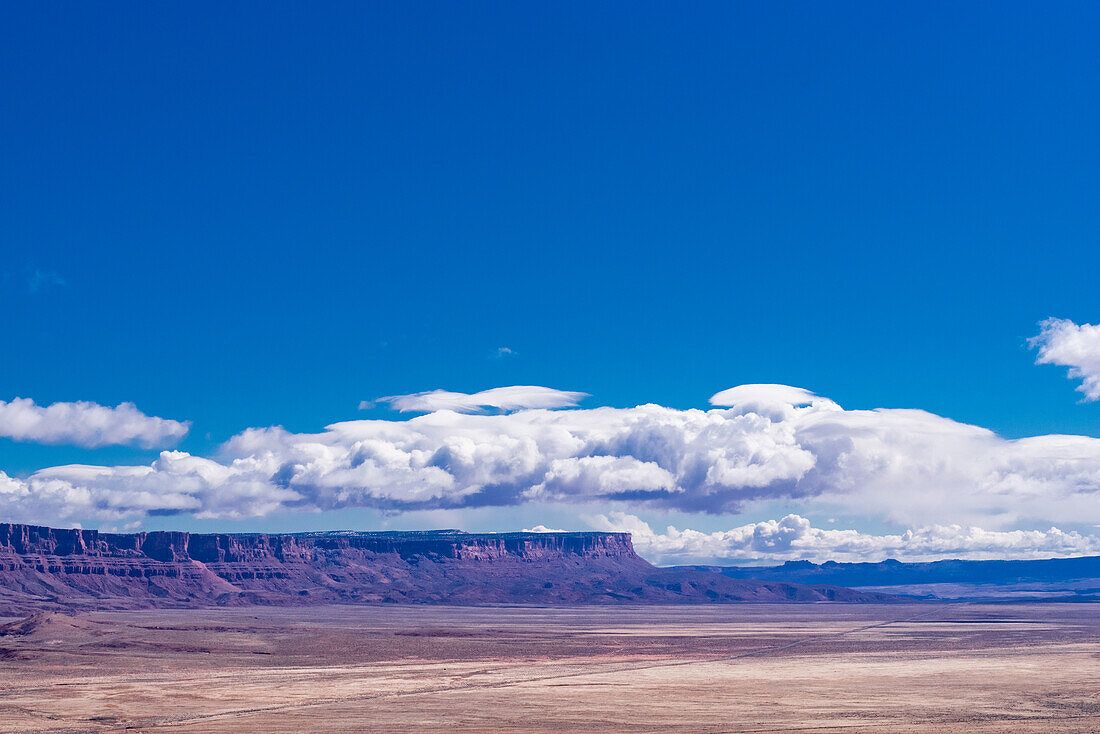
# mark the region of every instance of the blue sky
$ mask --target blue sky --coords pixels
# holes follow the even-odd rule
[[[1027,342],[1049,316],[1086,324],[1100,319],[1097,291],[1100,170],[1097,7],[1089,3],[931,3],[909,6],[844,3],[392,3],[150,5],[136,2],[103,5],[19,3],[0,8],[0,160],[1,309],[9,357],[0,361],[0,400],[132,402],[147,415],[192,422],[178,449],[203,457],[246,428],[277,425],[311,434],[336,421],[401,417],[383,406],[360,412],[359,401],[436,389],[473,392],[506,385],[540,385],[592,394],[581,406],[706,408],[711,394],[747,382],[803,387],[851,409],[918,408],[1012,438],[1055,433],[1100,437],[1100,406],[1079,401],[1062,368],[1037,365]],[[13,478],[61,464],[149,464],[160,447],[55,445],[0,439],[0,468]],[[352,509],[345,514],[241,520],[248,527],[382,522],[379,516]],[[473,524],[511,529],[539,511],[504,507],[472,517]],[[185,514],[146,521],[171,526],[227,526]],[[705,515],[694,526],[728,528],[733,520]],[[901,527],[870,516],[857,520],[863,528]],[[693,518],[642,507],[654,520]]]

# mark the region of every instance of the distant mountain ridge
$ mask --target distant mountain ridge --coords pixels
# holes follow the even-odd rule
[[[809,584],[832,584],[854,588],[889,589],[895,593],[958,599],[1025,597],[1047,598],[1057,596],[1086,598],[1100,595],[1100,556],[1030,560],[941,560],[932,562],[908,563],[892,559],[874,563],[864,562],[850,563],[830,561],[819,564],[807,561],[790,561],[775,567],[699,566],[678,567],[711,572],[734,578]]]
[[[46,610],[99,609],[345,603],[556,604],[608,603],[859,602],[892,601],[891,595],[859,592],[833,586],[740,580],[695,569],[657,569],[635,553],[628,533],[588,532],[475,534],[455,531],[198,534],[169,531],[125,534],[0,523],[0,615]]]

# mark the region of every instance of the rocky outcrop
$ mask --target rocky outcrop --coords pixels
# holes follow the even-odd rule
[[[692,569],[658,569],[636,555],[627,533],[520,533],[474,534],[457,531],[304,533],[298,534],[192,534],[178,531],[123,534],[0,523],[0,615],[40,610],[263,604],[288,605],[332,603],[686,603],[844,601],[882,601],[889,597],[836,587],[745,581]]]

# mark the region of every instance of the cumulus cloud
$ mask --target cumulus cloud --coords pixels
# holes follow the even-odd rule
[[[278,511],[311,511],[366,507],[388,512],[510,506],[530,502],[720,514],[760,511],[771,503],[797,504],[800,512],[826,517],[857,515],[901,527],[972,526],[993,530],[1100,522],[1100,439],[1055,434],[1008,441],[990,431],[917,410],[849,410],[804,390],[774,386],[746,386],[714,396],[722,408],[682,410],[651,404],[622,409],[604,407],[568,410],[531,409],[501,414],[468,414],[443,409],[405,420],[357,420],[332,424],[319,433],[293,433],[279,427],[249,429],[228,440],[212,458],[167,450],[148,466],[108,467],[72,466],[48,468],[25,477],[0,476],[0,514],[29,521],[82,520],[175,513],[207,517],[250,517]]]
[[[117,444],[136,445],[149,448],[174,444],[188,432],[190,423],[144,415],[133,403],[124,403],[112,408],[92,402],[57,402],[47,406],[38,406],[32,399],[16,398],[10,402],[0,401],[0,436],[14,440],[51,444],[68,444],[91,448]]]
[[[1082,379],[1082,384],[1076,389],[1084,394],[1084,401],[1100,401],[1100,325],[1084,324],[1079,325],[1070,320],[1051,318],[1040,323],[1041,330],[1038,335],[1029,340],[1031,346],[1038,349],[1037,363],[1069,367],[1068,376],[1072,379]]]
[[[401,412],[431,412],[447,410],[463,413],[483,413],[490,408],[508,411],[527,409],[548,409],[574,407],[584,398],[589,397],[587,393],[564,391],[538,386],[511,386],[491,389],[471,394],[440,390],[380,398],[375,402],[382,402]]]
[[[631,533],[634,546],[639,553],[657,563],[665,564],[722,561],[727,562],[805,560],[872,561],[894,558],[912,561],[924,561],[947,558],[982,559],[1025,559],[1100,554],[1100,538],[1075,532],[1065,532],[1055,527],[1044,530],[994,531],[954,524],[925,526],[896,534],[875,535],[852,530],[832,530],[812,527],[810,521],[796,514],[789,514],[781,519],[747,524],[724,531],[708,533],[669,526],[664,533],[656,532],[637,516],[619,512],[589,518],[590,525],[599,530]]]

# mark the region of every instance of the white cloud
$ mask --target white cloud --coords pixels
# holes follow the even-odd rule
[[[629,456],[586,456],[554,459],[539,484],[523,492],[526,498],[541,500],[564,500],[573,497],[614,497],[620,495],[642,495],[646,493],[679,491],[675,476],[654,462],[644,462]]]
[[[484,413],[488,407],[508,411],[527,409],[546,409],[575,407],[582,398],[589,397],[587,393],[564,391],[538,386],[511,386],[491,389],[471,394],[439,390],[403,395],[378,398],[376,402],[382,402],[401,412],[430,412],[449,410],[461,413]]]
[[[50,524],[71,518],[117,519],[152,514],[190,513],[198,517],[238,518],[263,515],[292,506],[302,499],[297,492],[274,485],[269,472],[252,460],[242,460],[225,464],[177,451],[164,451],[151,465],[114,467],[67,465],[42,470],[25,479],[17,479],[0,472],[0,512],[11,521]]]
[[[1100,523],[1100,438],[1051,435],[1009,441],[985,429],[916,410],[845,410],[831,401],[796,388],[744,386],[713,398],[732,406],[707,410],[681,410],[650,404],[626,409],[524,410],[500,415],[468,415],[445,409],[405,420],[358,420],[333,424],[316,434],[295,434],[278,427],[249,429],[229,440],[212,459],[166,450],[152,465],[137,467],[53,467],[22,478],[0,477],[0,515],[36,523],[179,512],[205,517],[248,517],[289,510],[312,511],[364,506],[389,512],[511,506],[531,502],[721,514],[761,511],[770,503],[796,504],[801,513],[826,517],[864,517],[901,527],[972,526],[998,531],[1019,527]]]
[[[38,406],[32,399],[16,398],[9,402],[0,400],[0,436],[15,440],[51,444],[69,444],[91,448],[117,444],[137,445],[148,448],[173,444],[188,433],[190,423],[144,415],[133,403],[123,403],[113,408],[86,401],[72,402],[57,402],[47,406]]]
[[[780,519],[747,524],[729,530],[709,533],[669,526],[664,533],[657,533],[637,516],[618,512],[588,518],[589,524],[599,530],[631,533],[634,546],[641,555],[661,564],[688,563],[803,560],[874,561],[892,558],[914,561],[925,561],[946,558],[982,559],[1021,559],[1100,554],[1100,537],[1064,531],[1054,527],[1044,530],[993,531],[955,524],[927,526],[895,534],[874,535],[853,530],[815,529],[808,520],[794,513]]]
[[[1040,334],[1029,340],[1030,346],[1038,348],[1037,364],[1050,364],[1069,367],[1068,376],[1072,379],[1082,379],[1082,384],[1076,389],[1085,394],[1084,401],[1100,401],[1100,325],[1084,324],[1079,325],[1069,320],[1052,318],[1042,321]]]
[[[524,528],[522,532],[539,533],[562,533],[567,531],[559,529],[550,528],[540,524],[535,526],[532,528]]]

